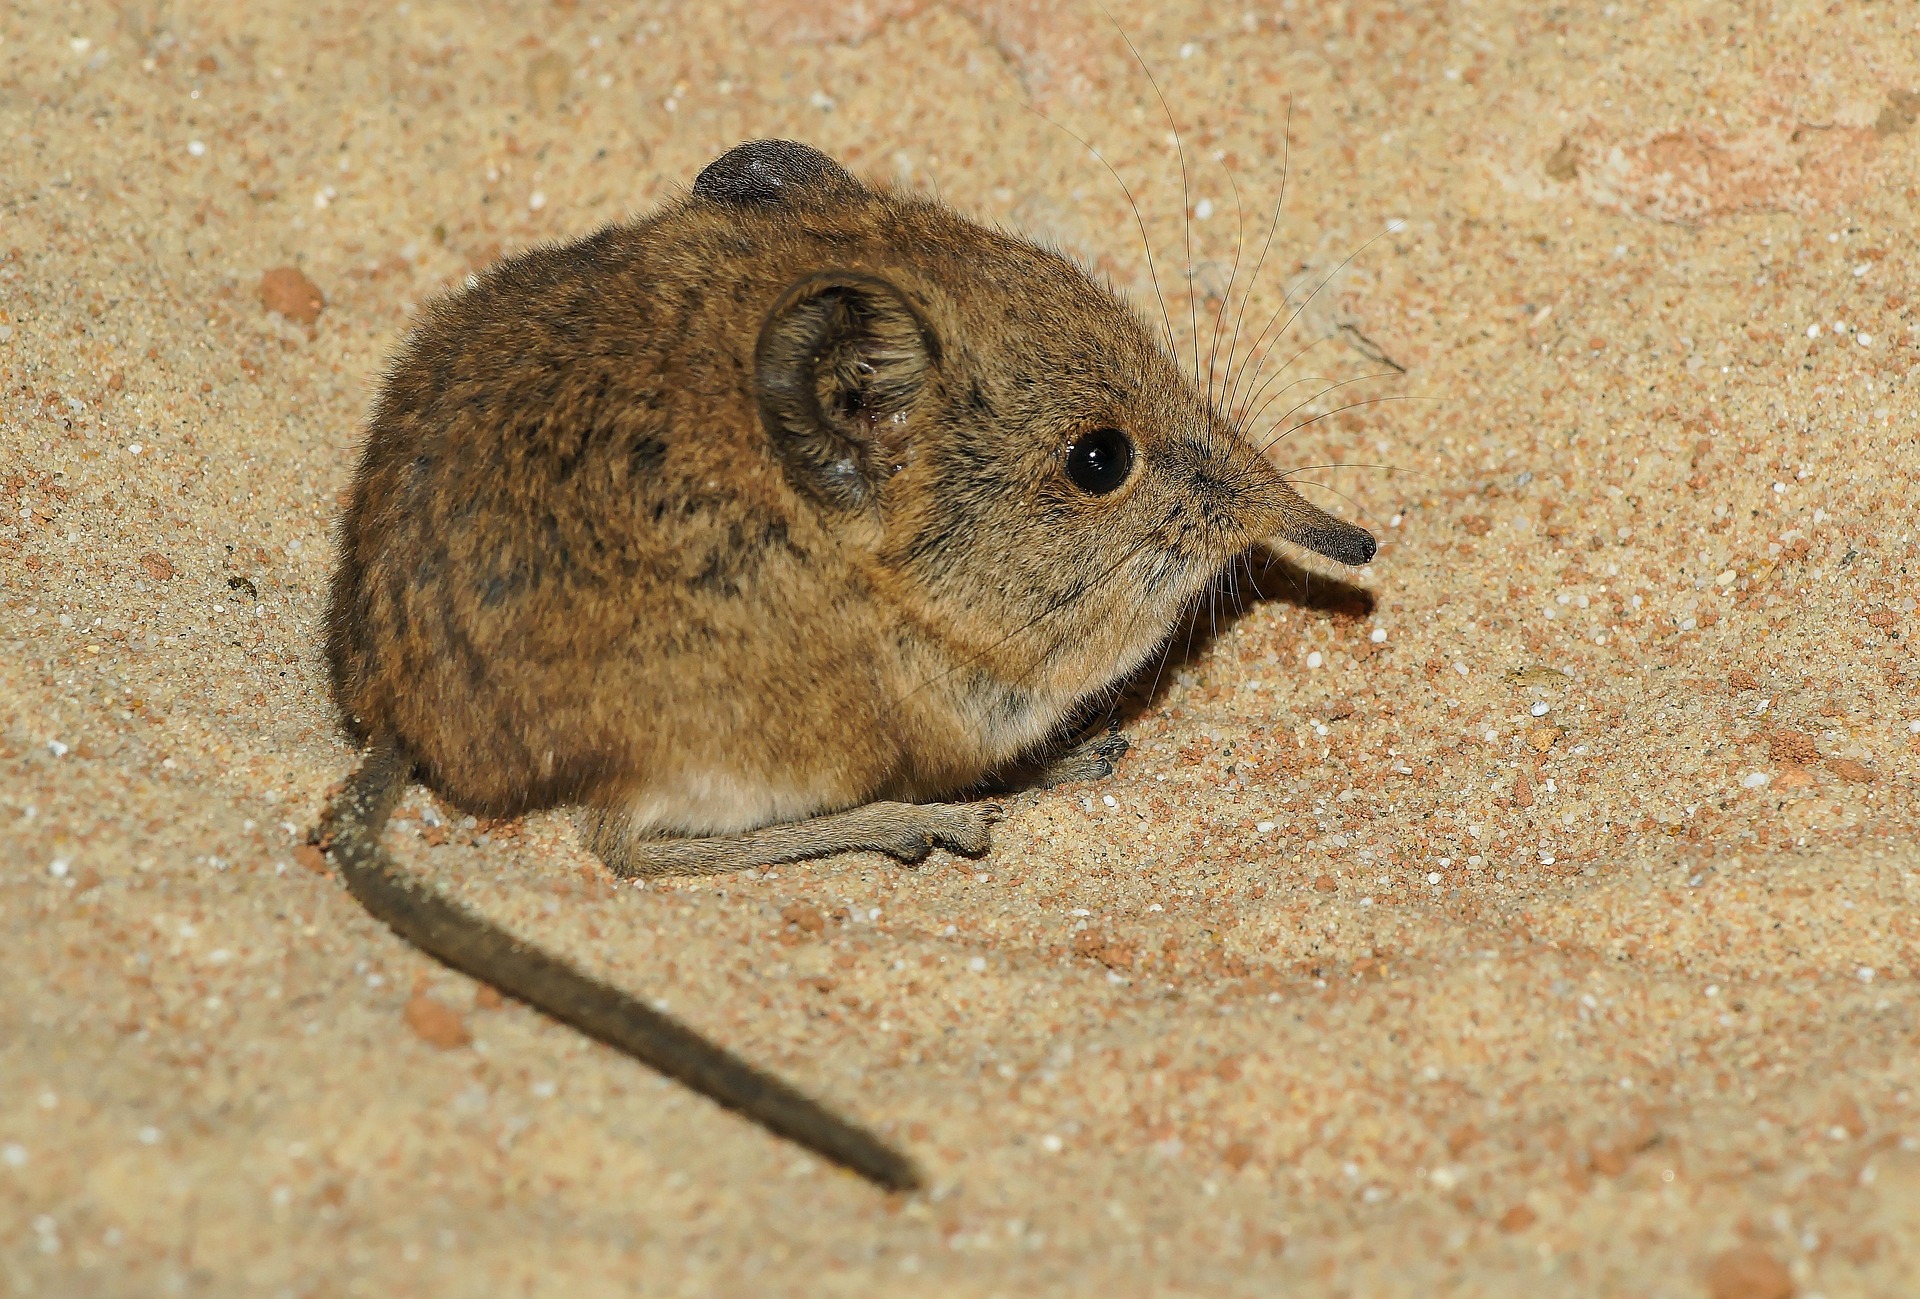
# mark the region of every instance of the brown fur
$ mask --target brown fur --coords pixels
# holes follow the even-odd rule
[[[934,846],[984,853],[996,807],[926,803],[963,794],[1050,740],[1080,702],[1120,681],[1164,639],[1185,603],[1239,550],[1278,535],[1352,563],[1371,556],[1371,538],[1306,504],[1189,381],[1130,310],[1069,260],[910,194],[870,189],[804,146],[764,141],[737,148],[705,170],[690,194],[651,217],[517,257],[431,307],[384,383],[343,525],[326,645],[338,704],[375,753],[343,815],[350,883],[369,907],[426,949],[484,979],[511,942],[397,880],[362,813],[387,806],[409,767],[461,808],[494,816],[577,803],[591,844],[617,872],[716,871],[865,848],[916,861]],[[913,1183],[906,1161],[873,1163],[872,1139],[844,1126],[774,1116],[753,1082],[722,1093],[700,1080],[741,1068],[653,1023],[631,1040],[681,1045],[637,1048],[617,1029],[652,1012],[550,961],[509,989],[891,1187]],[[1103,427],[1125,431],[1135,449],[1131,477],[1104,496],[1077,487],[1066,470],[1069,445]],[[1123,740],[1078,749],[1054,770],[1059,779],[1104,775]]]
[[[327,640],[337,698],[359,734],[390,732],[414,754],[426,781],[459,805],[494,816],[572,802],[622,809],[657,784],[723,774],[743,785],[790,789],[805,803],[782,821],[889,797],[913,801],[960,793],[1052,731],[1075,702],[1117,680],[1163,638],[1183,604],[1232,555],[1310,509],[1207,404],[1129,310],[1064,257],[972,223],[927,199],[861,187],[846,178],[761,207],[687,197],[653,217],[514,259],[429,309],[383,387],[344,525]],[[793,284],[824,270],[860,272],[897,287],[932,339],[913,399],[865,504],[826,506],[790,481],[760,414],[754,353],[769,313]],[[1078,493],[1060,472],[1062,448],[1079,433],[1107,424],[1128,431],[1141,453],[1135,483],[1107,498]],[[696,835],[754,828],[716,815],[635,828]]]

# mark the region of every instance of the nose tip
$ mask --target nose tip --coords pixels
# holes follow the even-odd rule
[[[1319,555],[1349,566],[1358,567],[1370,563],[1377,553],[1377,543],[1369,532],[1354,525],[1330,518],[1292,534],[1288,539]]]

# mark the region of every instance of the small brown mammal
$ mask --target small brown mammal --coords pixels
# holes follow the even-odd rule
[[[411,774],[460,807],[487,816],[578,804],[589,843],[614,873],[717,872],[866,849],[917,862],[934,847],[985,853],[997,807],[953,800],[1054,741],[1075,708],[1128,675],[1163,641],[1187,602],[1249,545],[1282,539],[1352,565],[1372,558],[1372,537],[1308,504],[1186,376],[1129,308],[1065,257],[968,221],[933,200],[868,187],[810,147],[766,140],[738,146],[705,168],[687,195],[651,217],[516,257],[430,307],[384,381],[344,520],[326,641],[337,704],[371,752],[334,809],[333,853],[350,888],[373,913],[431,954],[657,1067],[770,1128],[891,1188],[917,1186],[920,1174],[902,1154],[630,997],[524,945],[397,871],[376,839]],[[1061,779],[1106,775],[1123,741],[1071,749],[1051,770]]]

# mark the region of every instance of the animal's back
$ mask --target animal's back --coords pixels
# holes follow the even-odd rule
[[[416,755],[428,780],[463,805],[500,813],[619,794],[613,787],[664,781],[669,825],[674,800],[738,797],[719,785],[753,783],[729,737],[752,727],[775,751],[811,741],[824,713],[793,705],[839,687],[854,698],[874,696],[858,575],[783,479],[761,436],[750,380],[757,311],[741,288],[700,273],[700,227],[670,211],[663,219],[612,228],[578,244],[523,254],[433,307],[395,364],[379,398],[343,528],[343,560],[334,586],[328,645],[337,700],[356,728],[387,727]],[[800,607],[822,581],[842,588],[842,617],[824,626]],[[769,753],[767,779],[792,780]]]

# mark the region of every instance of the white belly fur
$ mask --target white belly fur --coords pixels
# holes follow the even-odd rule
[[[650,783],[628,805],[629,824],[636,833],[663,832],[697,837],[734,834],[768,825],[810,817],[823,809],[824,794],[719,770],[685,770]]]

